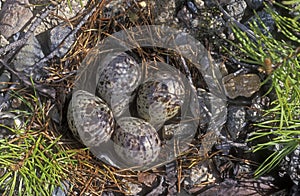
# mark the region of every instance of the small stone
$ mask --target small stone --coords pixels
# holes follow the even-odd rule
[[[154,11],[154,16],[155,24],[164,24],[169,26],[174,27],[178,26],[174,18],[176,8],[176,4],[175,0],[163,0],[159,1],[153,1],[155,12]]]
[[[117,15],[121,12],[125,12],[126,7],[124,6],[126,5],[123,0],[116,0],[114,1],[109,1],[105,6],[104,10],[104,14],[109,18],[109,17],[113,17]]]
[[[124,183],[123,187],[124,185],[124,189],[126,193],[126,195],[138,195],[138,193],[142,191],[142,189],[141,185],[128,181],[123,178],[122,181]]]
[[[198,14],[198,9],[196,5],[191,1],[189,1],[191,0],[187,1],[187,6],[190,11],[194,14]]]
[[[290,157],[290,160],[287,168],[287,172],[289,175],[292,181],[297,185],[299,185],[300,183],[300,158],[299,156],[300,146],[298,146],[295,151],[294,151],[288,155],[286,155]]]
[[[254,98],[253,98],[251,106],[247,108],[246,113],[247,117],[246,117],[249,121],[254,122],[258,122],[263,120],[263,111],[269,107],[270,103],[270,98],[266,96],[260,97],[262,96],[258,96]]]
[[[229,131],[229,136],[234,142],[239,136],[239,135],[243,130],[246,126],[246,118],[245,120],[246,113],[245,108],[241,106],[230,106],[228,107],[228,111],[227,124],[226,122],[228,133]]]
[[[15,108],[19,108],[22,104],[22,100],[16,97],[14,98],[12,98],[11,103],[11,107],[17,109]]]
[[[7,39],[22,29],[27,22],[34,16],[29,8],[29,4],[28,0],[9,0],[11,1],[6,1],[3,5],[2,9],[0,11],[0,34],[1,34]]]
[[[192,23],[193,15],[191,11],[186,7],[188,6],[183,6],[182,9],[179,10],[177,14],[177,17],[179,20],[180,21],[185,25],[183,26],[189,27],[193,24],[190,23]]]
[[[228,11],[228,13],[238,21],[240,21],[242,18],[247,7],[247,6],[246,2],[242,0],[243,1],[235,1],[227,5],[226,7]]]
[[[225,177],[223,181],[212,186],[206,189],[201,192],[201,195],[208,195],[206,196],[217,195],[219,196],[224,195],[228,196],[241,195],[245,196],[248,195],[270,195],[270,192],[274,192],[274,190],[276,187],[273,182],[268,181],[270,180],[254,179],[249,179],[242,176],[235,179]],[[287,194],[281,194],[284,192],[281,192],[277,195],[286,195]]]
[[[13,60],[12,62],[16,70],[16,71],[21,72],[25,70],[28,70],[36,63],[45,56],[42,50],[41,46],[39,42],[35,36],[31,36],[28,40],[27,42],[17,54]]]
[[[49,112],[49,115],[53,121],[59,124],[61,121],[61,117],[58,109],[56,105],[55,105],[52,107],[51,108]]]
[[[198,9],[203,9],[204,7],[204,1],[202,0],[194,0],[194,2]]]
[[[141,172],[137,174],[138,180],[138,182],[142,183],[149,187],[153,186],[152,185],[155,181],[157,177],[156,174],[152,173],[147,173]]]
[[[291,16],[299,19],[300,15],[300,10],[296,8],[300,5],[300,2],[296,2],[295,4],[289,5],[285,5],[291,8],[289,12],[289,13]]]
[[[185,185],[190,186],[200,185],[203,183],[207,184],[214,183],[216,180],[215,175],[211,173],[209,168],[206,163],[201,165],[198,165],[191,168],[190,174],[188,178],[184,181]]]
[[[191,23],[192,27],[195,28],[198,26],[199,26],[199,20],[197,19],[193,19]]]
[[[77,1],[79,0],[73,1],[75,0],[71,1],[63,1],[58,4],[59,8],[57,14],[62,18],[72,19],[70,18],[75,17],[79,14],[78,13],[84,10],[86,5],[87,5],[89,1],[87,0],[83,0]]]
[[[62,182],[61,181],[61,186],[57,187],[55,187],[54,192],[53,190],[52,196],[67,196],[68,194],[69,189],[70,191],[70,186],[71,186],[70,182],[66,181]]]
[[[237,76],[233,73],[223,77],[222,82],[225,88],[225,92],[226,96],[232,99],[233,99],[239,96],[249,97],[251,96],[260,89],[260,86],[261,82],[259,76],[255,74],[238,74]]]
[[[0,47],[3,47],[9,44],[9,42],[4,36],[0,34]]]
[[[147,5],[148,4],[144,1],[137,3],[143,8],[145,8]]]

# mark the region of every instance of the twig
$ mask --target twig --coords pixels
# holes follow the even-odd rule
[[[63,77],[59,79],[56,80],[54,79],[49,80],[53,82],[51,83],[57,83],[61,82],[74,75],[77,74],[78,70],[71,70],[73,71],[68,71],[70,72]]]

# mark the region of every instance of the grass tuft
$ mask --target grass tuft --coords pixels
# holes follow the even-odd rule
[[[296,18],[290,18],[280,15],[265,4],[266,6],[265,10],[272,16],[278,29],[282,36],[282,38],[275,37],[269,33],[265,35],[258,27],[259,26],[266,28],[260,18],[257,23],[252,22],[250,28],[256,36],[256,41],[252,40],[241,30],[234,26],[232,28],[239,43],[238,44],[232,43],[235,47],[240,49],[247,59],[246,60],[240,59],[242,61],[258,65],[261,70],[265,72],[267,76],[265,82],[271,80],[271,87],[267,94],[271,92],[275,92],[276,97],[272,102],[269,109],[265,110],[263,121],[256,124],[257,130],[248,141],[253,141],[262,138],[271,138],[267,142],[258,144],[252,148],[254,152],[264,149],[278,149],[269,156],[258,168],[255,173],[256,176],[260,176],[270,171],[280,164],[283,158],[295,150],[300,144],[300,81],[300,67],[299,63],[300,59],[300,48],[296,46],[300,43],[299,36],[294,32],[300,32],[300,25]]]
[[[22,90],[22,96],[18,93],[14,93],[14,97],[21,100],[24,111],[20,110],[11,111],[12,113],[16,113],[18,117],[24,119],[23,125],[18,127],[9,127],[3,124],[0,124],[0,128],[9,130],[12,133],[10,137],[4,138],[0,140],[0,172],[2,173],[0,176],[0,189],[3,195],[51,195],[55,187],[60,186],[62,181],[67,178],[67,173],[66,169],[68,165],[73,165],[77,162],[73,158],[76,152],[72,150],[63,150],[61,144],[61,135],[57,135],[49,134],[48,128],[50,119],[46,115],[47,105],[43,104],[35,91],[26,94]]]

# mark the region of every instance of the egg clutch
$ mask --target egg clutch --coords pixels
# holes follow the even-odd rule
[[[99,158],[104,157],[111,164],[115,166],[124,165],[131,167],[142,166],[142,167],[163,161],[173,150],[174,141],[169,139],[189,138],[193,137],[193,132],[185,131],[186,124],[180,124],[182,119],[182,113],[187,114],[184,104],[189,105],[189,96],[190,90],[183,74],[169,65],[163,64],[148,64],[148,66],[143,66],[134,58],[129,54],[123,52],[113,57],[106,65],[99,66],[97,73],[96,91],[94,94],[83,90],[78,90],[74,92],[68,108],[67,118],[70,129],[76,138],[86,146],[95,149],[99,149],[96,155]],[[163,130],[168,130],[169,137],[167,139],[162,135],[166,135]],[[105,143],[112,143],[113,150]],[[169,129],[164,129],[166,125]],[[165,147],[167,143],[170,147]],[[193,127],[196,129],[197,125]]]

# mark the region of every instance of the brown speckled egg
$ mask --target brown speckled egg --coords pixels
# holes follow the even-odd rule
[[[137,111],[139,116],[154,125],[161,124],[175,116],[178,112],[182,105],[184,101],[185,94],[184,85],[180,77],[171,73],[166,71],[162,71],[154,75],[142,84],[139,89],[137,95]]]
[[[86,91],[79,90],[74,93],[72,98],[69,104],[67,116],[68,123],[71,130],[75,136],[82,141],[82,143],[89,147],[98,145],[109,140],[110,139],[114,129],[114,118],[112,112],[106,103],[100,98]]]
[[[144,166],[149,164],[155,160],[159,154],[161,149],[161,142],[157,132],[153,126],[147,122],[141,119],[133,117],[123,117],[118,120],[117,124],[118,124],[112,138],[114,143],[114,147],[115,151],[128,166]]]
[[[142,73],[141,72],[141,68],[137,61],[132,57],[126,53],[122,53],[117,56],[113,57],[113,59],[105,66],[99,70],[96,90],[96,94],[100,97],[104,99],[110,106],[115,116],[119,116],[122,112],[128,105],[130,100],[130,96],[133,92],[138,86],[140,82]]]

